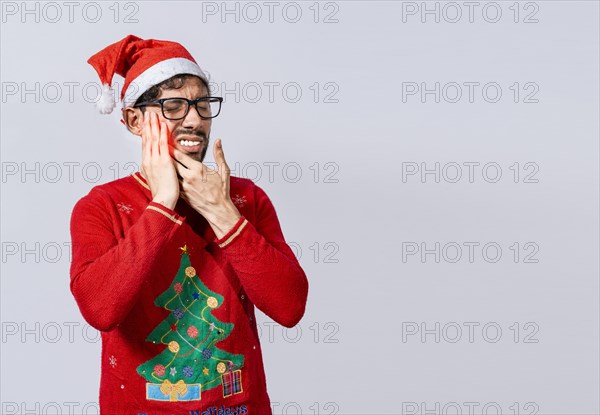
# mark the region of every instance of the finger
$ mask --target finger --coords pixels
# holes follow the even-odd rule
[[[222,146],[222,141],[219,137],[215,142],[214,149],[214,157],[216,162],[218,166],[218,170],[221,177],[224,182],[229,179],[230,173],[230,169],[225,159],[224,152]]]
[[[160,123],[160,132],[159,145],[159,149],[161,156],[167,157],[169,153],[168,144],[167,146],[168,140],[168,128],[166,124],[166,122],[162,121]]]
[[[146,142],[146,154],[148,159],[151,157],[152,153],[151,140],[150,117],[151,113],[148,113],[147,111],[143,113],[143,133],[144,139]]]
[[[142,125],[140,133],[141,133],[142,147],[142,160],[146,159],[149,155],[148,152],[149,150],[147,145],[146,132],[146,121],[145,112],[142,112]]]
[[[202,163],[199,162],[180,150],[174,147],[173,152],[173,157],[179,162],[189,169],[192,169],[197,168],[198,170],[202,170],[200,168]]]
[[[184,180],[190,178],[192,174],[192,172],[187,168],[186,167],[175,160],[173,160],[173,163],[177,172]]]
[[[178,164],[175,160],[172,160],[173,166],[175,170],[177,178],[179,182],[180,185],[181,183],[184,179],[179,172],[177,168]],[[180,187],[181,189],[181,186]]]
[[[151,136],[152,154],[157,156],[160,155],[159,148],[158,149],[159,133],[158,120],[158,116],[154,111],[151,115],[150,126]]]
[[[169,155],[174,159],[174,150],[175,148],[169,139],[167,142],[167,146],[169,151]]]

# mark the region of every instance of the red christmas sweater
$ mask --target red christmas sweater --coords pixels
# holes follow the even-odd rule
[[[272,414],[267,391],[260,343],[255,320],[254,305],[284,327],[294,327],[304,315],[309,281],[284,238],[274,207],[265,192],[249,179],[230,177],[230,196],[242,216],[227,234],[218,239],[205,218],[180,199],[173,210],[153,201],[147,181],[137,172],[130,176],[95,187],[74,206],[71,219],[72,259],[70,274],[70,289],[85,320],[102,334],[101,371],[99,402],[101,415],[247,415]]]

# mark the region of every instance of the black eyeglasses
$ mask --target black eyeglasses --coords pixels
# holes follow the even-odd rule
[[[154,104],[160,104],[163,117],[169,120],[179,120],[186,117],[192,104],[195,107],[200,117],[204,119],[209,119],[217,117],[220,112],[223,99],[222,97],[201,97],[194,100],[189,100],[185,98],[165,98],[152,101],[142,102],[133,106],[138,107]]]

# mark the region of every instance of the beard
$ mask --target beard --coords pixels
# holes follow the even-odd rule
[[[196,161],[203,162],[210,143],[210,134],[199,129],[195,130],[187,130],[184,129],[175,131],[174,138],[174,147],[184,152]],[[179,141],[181,138],[192,141],[199,141],[202,143],[198,146],[194,147],[183,146]]]

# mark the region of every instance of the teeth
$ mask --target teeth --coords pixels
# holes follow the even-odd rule
[[[193,141],[185,140],[181,140],[180,143],[181,145],[186,146],[193,146],[198,145],[202,142],[198,141]]]

